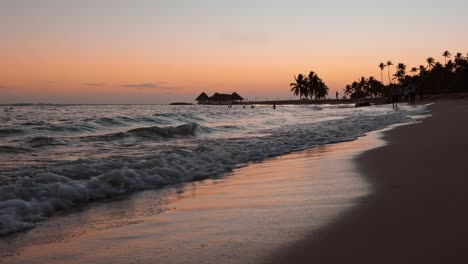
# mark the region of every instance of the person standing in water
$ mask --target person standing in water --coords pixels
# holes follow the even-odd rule
[[[336,99],[339,99],[339,94],[337,90],[336,93]]]
[[[398,101],[400,94],[399,95],[399,90],[397,85],[392,85],[391,90],[391,95],[392,105],[394,109],[398,109]]]
[[[276,107],[276,104],[274,102],[272,107],[275,111]]]
[[[416,88],[414,83],[410,85],[409,93],[410,97],[410,103],[413,104],[415,103],[416,89]]]

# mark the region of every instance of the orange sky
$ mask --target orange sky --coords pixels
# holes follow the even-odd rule
[[[201,92],[237,92],[249,99],[293,98],[288,87],[294,75],[300,72],[315,71],[330,86],[332,96],[335,90],[342,91],[345,85],[363,76],[373,75],[380,80],[379,63],[390,60],[395,63],[404,62],[410,67],[425,64],[425,57],[432,56],[441,61],[443,50],[466,53],[468,35],[463,33],[468,25],[468,20],[465,16],[468,4],[462,1],[446,1],[445,5],[425,1],[422,9],[418,2],[398,14],[388,6],[380,7],[369,5],[370,1],[359,1],[350,6],[339,1],[331,1],[327,5],[317,1],[296,1],[305,7],[299,9],[287,1],[271,2],[268,6],[264,1],[240,2],[231,6],[214,6],[215,2],[204,0],[200,7],[186,1],[148,1],[124,2],[110,8],[87,0],[81,3],[46,1],[40,7],[27,1],[14,1],[0,4],[0,15],[6,18],[0,27],[0,34],[3,38],[0,51],[0,103],[33,102],[68,103],[168,103],[172,101],[191,101]],[[375,15],[385,9],[385,14]]]

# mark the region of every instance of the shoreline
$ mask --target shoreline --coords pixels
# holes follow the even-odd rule
[[[157,190],[143,191],[115,201],[101,202],[76,210],[65,212],[40,223],[35,229],[0,239],[0,263],[49,263],[60,259],[60,263],[127,263],[130,258],[133,262],[150,263],[158,262],[165,263],[258,263],[277,249],[296,241],[300,241],[309,229],[318,229],[356,205],[357,201],[369,192],[367,183],[356,174],[352,158],[366,150],[380,145],[379,133],[370,132],[370,136],[361,137],[356,140],[323,146],[285,155],[237,169],[222,178],[184,184],[180,187],[165,191],[170,194],[164,199]],[[67,259],[59,258],[67,255]]]
[[[368,102],[372,104],[372,105],[391,104],[391,100],[387,97],[367,97],[369,98],[347,99],[308,99],[296,100],[292,99],[288,100],[273,100],[255,101],[235,102],[231,105],[270,105],[274,104],[279,105],[317,105],[328,104],[332,105],[347,104],[354,104],[360,102]],[[433,102],[448,100],[456,100],[461,99],[468,98],[468,93],[448,93],[444,94],[428,94],[423,96],[423,100],[420,99],[420,95],[418,95],[416,100],[416,104],[425,104]],[[230,104],[214,104],[213,105],[223,106]],[[408,103],[402,99],[398,102],[403,103]],[[194,105],[212,105],[212,104],[193,104]]]
[[[355,161],[363,178],[371,184],[371,194],[359,201],[359,205],[318,231],[310,232],[304,240],[287,246],[266,260],[267,263],[461,263],[468,262],[468,225],[468,204],[467,179],[468,164],[466,160],[468,152],[468,99],[440,101],[430,107],[432,115],[421,122],[408,126],[403,126],[383,132],[383,140],[388,143],[381,147],[367,151],[357,157]]]

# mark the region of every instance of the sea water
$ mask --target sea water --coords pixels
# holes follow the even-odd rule
[[[183,182],[219,177],[232,170],[254,162],[289,153],[326,144],[354,140],[367,132],[384,128],[390,125],[413,121],[413,116],[421,115],[426,111],[424,106],[414,106],[402,105],[398,111],[386,105],[358,108],[351,105],[279,105],[275,111],[271,106],[243,107],[237,104],[231,108],[224,106],[111,105],[1,105],[0,113],[0,236],[34,227],[36,222],[48,218],[53,212],[80,204],[147,189],[156,189]]]

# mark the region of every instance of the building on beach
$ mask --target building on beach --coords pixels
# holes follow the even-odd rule
[[[210,97],[205,93],[203,91],[195,100],[199,103],[197,104],[222,105],[229,105],[237,103],[241,103],[244,99],[239,95],[235,92],[231,94],[224,94],[216,93]]]

